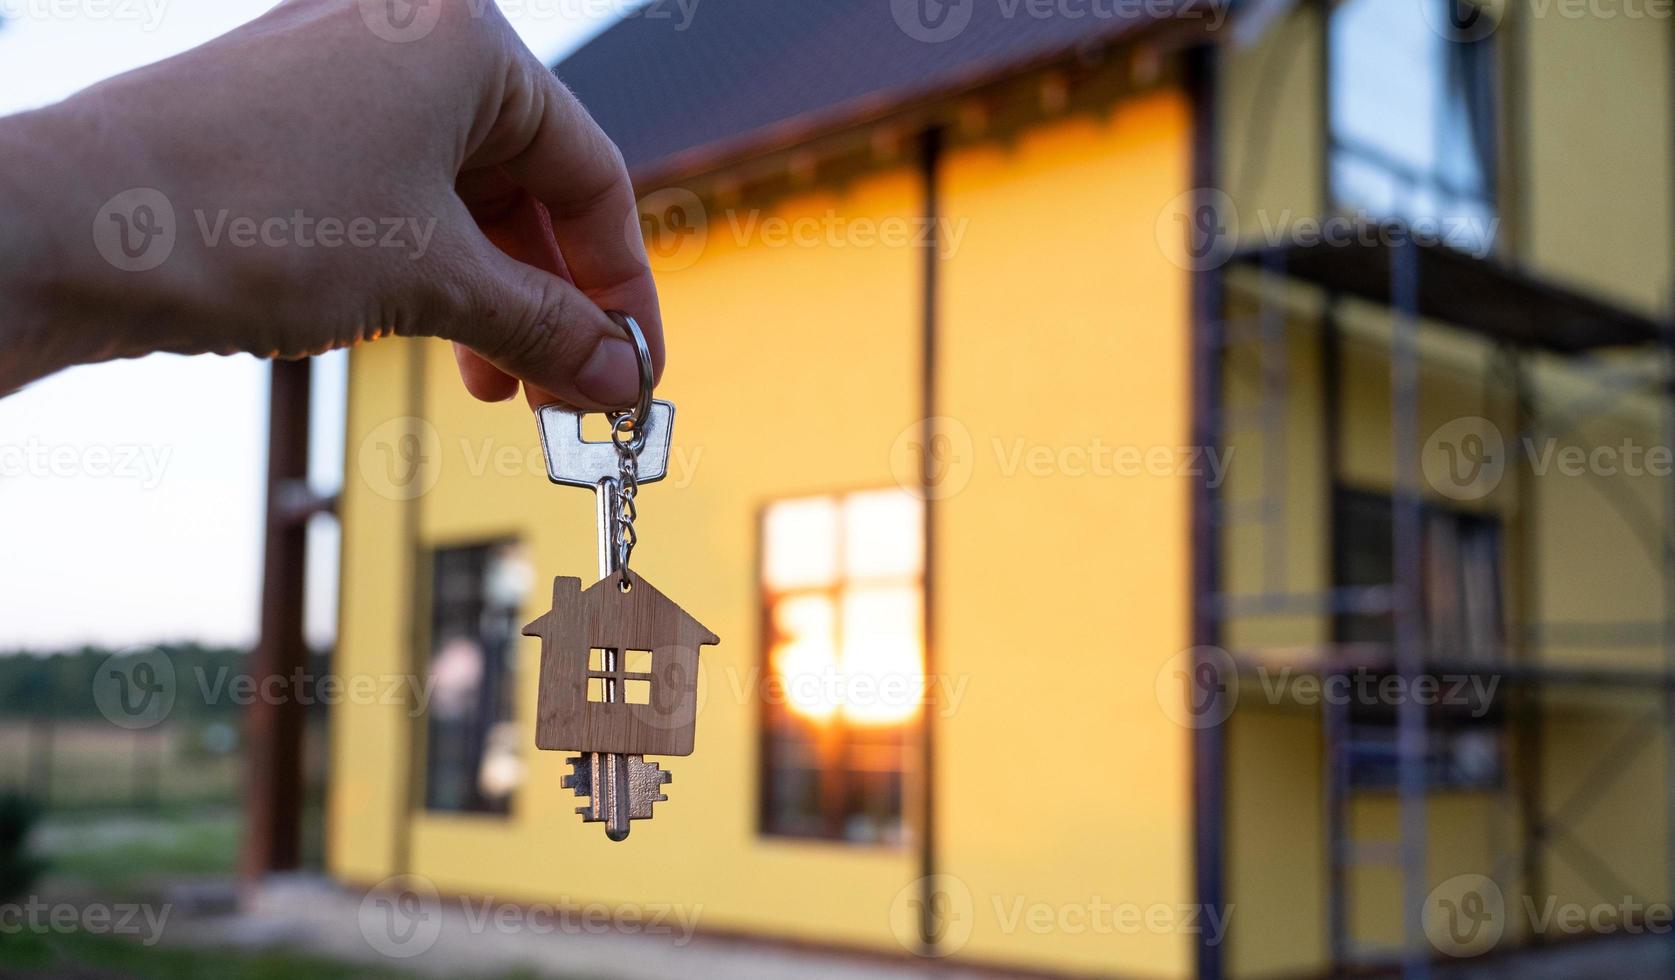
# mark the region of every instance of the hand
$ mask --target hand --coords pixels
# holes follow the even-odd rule
[[[0,234],[0,394],[67,365],[166,351],[300,357],[384,336],[437,336],[454,340],[465,386],[480,399],[505,400],[524,382],[534,403],[559,400],[587,408],[627,407],[637,396],[638,375],[632,348],[602,310],[619,309],[637,317],[661,374],[664,347],[657,297],[641,239],[633,191],[619,152],[571,95],[522,44],[493,3],[441,0],[406,6],[393,0],[289,0],[251,24],[176,58],[112,79],[54,107],[0,121],[0,204],[9,219]]]

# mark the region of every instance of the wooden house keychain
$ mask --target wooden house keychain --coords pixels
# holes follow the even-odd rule
[[[563,785],[590,802],[576,809],[585,822],[604,822],[611,841],[627,838],[633,820],[653,818],[653,803],[667,801],[662,789],[672,775],[644,756],[688,756],[694,748],[699,646],[719,644],[717,637],[628,566],[636,543],[637,488],[666,476],[674,413],[672,403],[652,400],[653,372],[649,349],[639,325],[626,314],[611,312],[610,317],[628,333],[637,355],[641,391],[634,411],[609,414],[611,434],[609,442],[586,442],[582,436],[583,413],[554,406],[543,407],[537,418],[549,476],[554,484],[592,489],[596,495],[600,580],[584,590],[580,577],[555,577],[552,609],[526,626],[522,633],[542,639],[536,734],[538,749],[575,751]]]

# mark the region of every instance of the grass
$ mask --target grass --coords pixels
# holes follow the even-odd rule
[[[47,876],[34,891],[49,901],[56,895],[74,905],[96,895],[99,902],[157,901],[161,883],[191,877],[227,878],[235,871],[242,819],[236,808],[200,809],[169,806],[142,812],[48,811],[37,831],[37,851],[50,862]],[[28,931],[25,921],[0,918],[0,977],[71,978],[75,980],[197,980],[395,980],[416,975],[388,962],[342,962],[303,954],[283,946],[270,949],[223,949],[163,943],[147,947],[132,935]],[[533,980],[541,974],[523,970],[489,975],[481,971],[460,975],[496,980]]]
[[[360,964],[349,964],[275,950],[258,952],[150,947],[131,940],[82,934],[54,935],[20,933],[0,935],[0,971],[26,971],[45,977],[110,975],[155,980],[342,980],[398,980],[411,974]],[[532,973],[500,974],[498,980],[519,980],[536,976]]]
[[[208,811],[94,816],[85,813],[68,819],[49,813],[41,830],[41,853],[49,863],[49,875],[56,879],[70,879],[105,893],[128,893],[157,878],[232,874],[235,870],[241,831],[240,816],[233,809]]]

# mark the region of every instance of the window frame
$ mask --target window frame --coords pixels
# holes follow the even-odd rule
[[[1475,779],[1436,775],[1431,754],[1427,752],[1425,782],[1432,791],[1469,793],[1504,788],[1508,778],[1509,725],[1504,703],[1495,698],[1480,717],[1454,718],[1443,704],[1427,706],[1427,726],[1436,742],[1432,746],[1445,764],[1457,738],[1487,732],[1494,738],[1496,763],[1491,776]],[[1504,520],[1499,511],[1458,508],[1427,499],[1420,502],[1425,529],[1423,547],[1429,549],[1431,522],[1439,516],[1451,518],[1460,526],[1471,525],[1492,535],[1495,544],[1493,569],[1498,642],[1484,665],[1491,667],[1504,650],[1509,627],[1505,569],[1507,555]],[[1332,588],[1366,587],[1369,583],[1348,583],[1345,579],[1349,546],[1345,536],[1346,515],[1353,506],[1381,503],[1395,510],[1391,492],[1334,481],[1332,489],[1330,551]],[[1425,667],[1422,676],[1434,676],[1433,623],[1430,612],[1433,583],[1427,554],[1421,566]],[[1394,790],[1394,783],[1364,772],[1359,774],[1353,749],[1349,750],[1349,784],[1360,790],[1374,792]],[[1329,620],[1334,645],[1352,642],[1379,643],[1375,640],[1349,640],[1349,635],[1356,613],[1333,612]],[[1351,726],[1380,727],[1395,725],[1395,716],[1355,719],[1356,703],[1346,707]],[[1368,616],[1369,621],[1393,624],[1392,613]],[[1472,656],[1455,664],[1461,670],[1478,657]]]
[[[757,596],[758,645],[757,736],[755,836],[774,841],[832,845],[859,850],[901,851],[912,845],[911,791],[913,786],[915,747],[920,744],[923,711],[893,726],[875,726],[899,733],[902,763],[895,773],[898,784],[899,803],[896,839],[856,840],[844,836],[842,825],[846,815],[841,805],[833,806],[831,801],[844,799],[852,782],[849,768],[821,769],[822,832],[804,833],[775,826],[771,792],[777,714],[790,711],[785,705],[776,705],[768,695],[776,679],[773,660],[776,636],[774,617],[776,603],[792,596],[825,595],[841,616],[842,599],[847,589],[864,586],[868,579],[852,580],[840,569],[834,584],[777,590],[768,583],[768,523],[772,510],[778,505],[825,499],[836,501],[841,513],[843,502],[856,495],[901,490],[891,485],[866,485],[778,496],[761,503],[757,509],[753,572]],[[924,618],[928,613],[925,604],[925,529],[921,523],[919,538],[919,570],[908,579],[917,597],[920,616],[920,666],[923,671]],[[831,720],[836,740],[847,746],[850,728],[866,729],[876,727],[846,725],[841,710]],[[842,538],[843,526],[841,519],[835,532]],[[918,500],[923,521],[925,501]]]
[[[1506,101],[1507,42],[1499,29],[1471,42],[1453,42],[1438,35],[1438,44],[1465,43],[1482,46],[1489,117],[1480,136],[1487,144],[1480,162],[1485,185],[1481,195],[1453,186],[1441,172],[1417,173],[1405,162],[1388,157],[1382,150],[1341,135],[1335,122],[1336,64],[1341,53],[1334,37],[1334,20],[1348,0],[1319,0],[1321,62],[1321,178],[1326,211],[1339,214],[1365,212],[1378,221],[1411,224],[1418,216],[1438,221],[1446,220],[1447,208],[1424,216],[1402,215],[1399,207],[1389,214],[1378,214],[1373,207],[1348,199],[1343,193],[1338,174],[1338,161],[1343,155],[1384,172],[1399,185],[1403,194],[1427,193],[1457,202],[1474,202],[1485,208],[1493,225],[1486,247],[1489,253],[1506,253],[1511,247],[1504,234],[1507,205],[1506,158],[1511,141],[1507,129],[1510,109]],[[1430,136],[1434,151],[1440,135],[1434,128]],[[1457,0],[1416,0],[1441,5]]]
[[[521,534],[510,531],[459,539],[431,540],[420,545],[421,571],[414,584],[419,596],[414,608],[418,618],[415,670],[415,678],[431,692],[431,667],[437,643],[437,578],[440,555],[446,552],[491,552],[495,549],[525,549]],[[453,807],[433,806],[431,795],[435,758],[432,747],[434,699],[428,699],[412,721],[415,750],[411,811],[418,816],[438,816],[453,819],[484,819],[499,822],[515,818],[522,797],[522,783],[507,794],[500,805]],[[490,729],[497,723],[521,721],[516,687],[519,672],[521,622],[529,598],[528,594],[511,613],[514,620],[498,665],[502,674],[511,678],[510,709],[507,718],[495,718],[479,733],[471,791],[472,803],[485,802],[480,786],[482,760]],[[487,697],[489,672],[486,665],[480,700]]]

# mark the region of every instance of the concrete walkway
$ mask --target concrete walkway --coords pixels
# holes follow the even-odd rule
[[[546,909],[484,904],[483,900],[415,892],[400,899],[383,894],[371,896],[318,877],[278,878],[246,898],[241,911],[216,914],[227,906],[173,896],[183,914],[169,923],[164,943],[222,948],[278,948],[430,978],[488,978],[507,973],[558,980],[912,980],[995,980],[1000,971],[961,969],[947,962],[833,953],[693,933],[676,910],[658,923],[646,918],[629,934],[600,921],[606,910],[584,906]],[[1435,980],[1570,980],[1577,977],[1647,980],[1675,977],[1675,938],[1652,936],[1622,936],[1575,942],[1560,947],[1437,966]]]
[[[381,895],[372,896],[313,877],[277,879],[246,899],[242,910],[231,914],[180,918],[169,924],[164,943],[241,949],[282,948],[335,960],[409,972],[418,977],[486,978],[505,973],[565,980],[700,980],[717,977],[732,980],[952,980],[981,977],[992,980],[997,974],[950,969],[946,964],[857,955],[851,956],[693,934],[677,910],[655,924],[648,918],[637,927],[638,934],[624,934],[600,922],[600,910],[584,906],[548,909],[483,904],[481,899],[410,896],[401,901]]]

